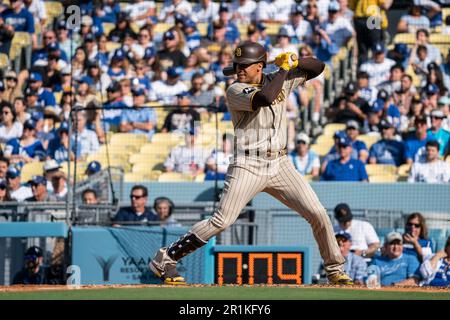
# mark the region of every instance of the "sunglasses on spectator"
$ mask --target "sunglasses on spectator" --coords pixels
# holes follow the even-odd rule
[[[6,190],[7,186],[3,184],[1,185],[0,186],[0,190]]]
[[[12,81],[11,80],[17,81],[17,78],[11,77],[6,77],[7,82],[8,81]]]
[[[407,226],[409,227],[413,227],[414,226],[415,228],[419,228],[422,226],[420,224],[416,224],[410,223],[408,221]]]
[[[130,199],[140,199],[146,196],[142,195],[130,195]]]

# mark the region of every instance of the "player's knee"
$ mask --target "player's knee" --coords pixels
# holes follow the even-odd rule
[[[221,232],[228,228],[228,227],[234,222],[229,220],[231,219],[224,219],[224,215],[219,214],[215,214],[210,218],[210,222],[214,228],[216,228],[218,232]]]

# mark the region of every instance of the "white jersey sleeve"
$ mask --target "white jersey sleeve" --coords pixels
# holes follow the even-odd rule
[[[230,111],[242,111],[253,112],[252,105],[253,98],[256,93],[260,91],[260,87],[254,85],[243,83],[235,82],[227,89],[226,94]]]

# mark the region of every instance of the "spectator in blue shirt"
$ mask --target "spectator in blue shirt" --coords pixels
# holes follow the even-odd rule
[[[121,115],[125,113],[127,108],[128,108],[123,99],[121,92],[121,85],[117,82],[113,82],[108,86],[107,91],[107,101],[104,105],[104,110],[102,114],[102,122],[105,127],[105,131],[111,131],[118,132],[121,120]]]
[[[415,118],[414,124],[416,129],[414,133],[405,139],[404,145],[405,143],[405,158],[407,164],[411,164],[419,160],[424,154],[424,147],[429,140],[433,140],[432,136],[427,133],[427,120],[424,116],[420,116]]]
[[[315,57],[331,66],[331,58],[339,52],[339,48],[327,34],[324,30],[318,27],[313,33],[312,40],[308,43],[312,49]]]
[[[201,40],[201,36],[197,29],[196,23],[192,20],[191,19],[187,19],[183,24],[184,29],[183,29],[187,46],[191,52],[192,52],[200,46]]]
[[[404,144],[394,139],[395,129],[391,122],[383,119],[380,124],[382,136],[382,139],[371,146],[369,153],[369,163],[374,164],[383,164],[399,166],[404,163]]]
[[[38,102],[37,100],[38,105],[42,108],[44,108],[48,106],[52,107],[56,106],[56,100],[53,93],[43,88],[43,79],[41,74],[39,73],[35,72],[30,75],[29,79],[30,87],[33,90],[37,92],[38,96]]]
[[[339,159],[340,155],[339,154],[339,145],[340,139],[347,136],[345,132],[346,131],[340,130],[334,133],[333,137],[334,141],[334,145],[333,146],[330,150],[325,156],[322,160],[321,168],[321,172],[322,174],[325,170],[328,163],[333,160]],[[352,158],[357,159],[357,154],[354,150],[352,153]]]
[[[377,267],[376,269],[380,279],[379,279],[382,286],[388,286],[392,285],[401,286],[412,286],[417,285],[421,277],[419,268],[421,267],[419,261],[415,256],[403,253],[403,242],[402,235],[397,232],[391,232],[385,237],[384,252],[384,256],[375,256],[370,264]]]
[[[219,21],[223,24],[226,29],[225,38],[226,41],[232,44],[236,44],[240,39],[240,33],[238,28],[235,23],[230,21],[230,17],[228,5],[226,3],[222,2],[219,8]],[[208,27],[208,37],[213,40],[213,31],[214,33],[213,23],[210,23]]]
[[[145,223],[153,221],[159,221],[158,216],[153,213],[151,209],[146,206],[148,198],[148,190],[145,186],[139,185],[135,185],[131,190],[130,196],[131,206],[127,207],[120,208],[113,220],[113,226],[119,226],[122,224],[132,223],[131,224],[139,222],[141,223]]]
[[[345,134],[350,140],[352,145],[352,150],[351,159],[358,159],[364,163],[366,163],[368,156],[368,151],[366,145],[363,141],[357,140],[359,133],[360,126],[356,120],[351,120],[346,123],[346,127]],[[330,150],[328,154],[332,154],[338,152],[336,143]]]
[[[125,132],[142,134],[146,134],[150,140],[154,133],[156,128],[157,117],[154,109],[145,107],[146,98],[144,89],[140,88],[141,89],[133,90],[133,97],[134,105],[132,110],[126,110],[123,114],[121,118],[120,125],[120,131]]]
[[[116,24],[117,20],[117,16],[121,10],[120,7],[119,3],[115,0],[105,0],[102,5],[96,8],[95,11],[95,15],[98,20],[102,23],[111,23]]]
[[[368,176],[366,171],[365,166],[360,160],[356,160],[351,158],[352,148],[352,142],[349,137],[344,137],[339,140],[338,146],[340,158],[336,160],[332,160],[326,167],[325,171],[321,177],[321,181],[368,181]]]
[[[63,122],[58,129],[58,138],[56,142],[52,144],[52,142],[49,146],[48,154],[47,159],[54,159],[60,164],[69,160],[69,156],[72,161],[74,158],[74,154],[73,150],[69,151],[69,127],[67,122]],[[72,145],[72,149],[75,147]]]
[[[430,257],[433,253],[433,244],[432,240],[428,236],[428,230],[425,219],[423,215],[419,213],[413,213],[407,217],[407,221],[405,225],[405,232],[403,236],[404,246],[403,252],[413,255],[417,257],[419,261],[423,261]]]
[[[351,252],[352,240],[350,233],[343,231],[339,231],[341,232],[336,233],[336,239],[340,249],[341,253],[345,259],[344,269],[347,275],[349,275],[353,280],[355,284],[363,284],[364,280],[367,275],[367,264],[363,257],[357,255]]]
[[[431,112],[431,121],[432,127],[427,131],[429,135],[432,135],[434,139],[438,141],[440,146],[439,154],[442,156],[445,154],[445,149],[450,139],[450,132],[446,130],[442,126],[443,121],[446,117],[443,111],[439,109],[436,109]]]
[[[10,2],[11,6],[0,14],[0,17],[4,20],[5,24],[13,26],[15,32],[28,32],[32,36],[33,42],[33,47],[37,47],[37,39],[35,35],[35,27],[34,18],[32,14],[23,6],[23,0],[12,0]]]

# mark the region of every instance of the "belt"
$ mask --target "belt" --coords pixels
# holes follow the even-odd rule
[[[265,151],[256,150],[256,152],[245,150],[245,156],[254,155],[257,157],[267,158],[271,158],[275,159],[279,157],[281,157],[287,154],[287,148],[284,148],[284,149],[277,151],[273,151],[269,150]]]

